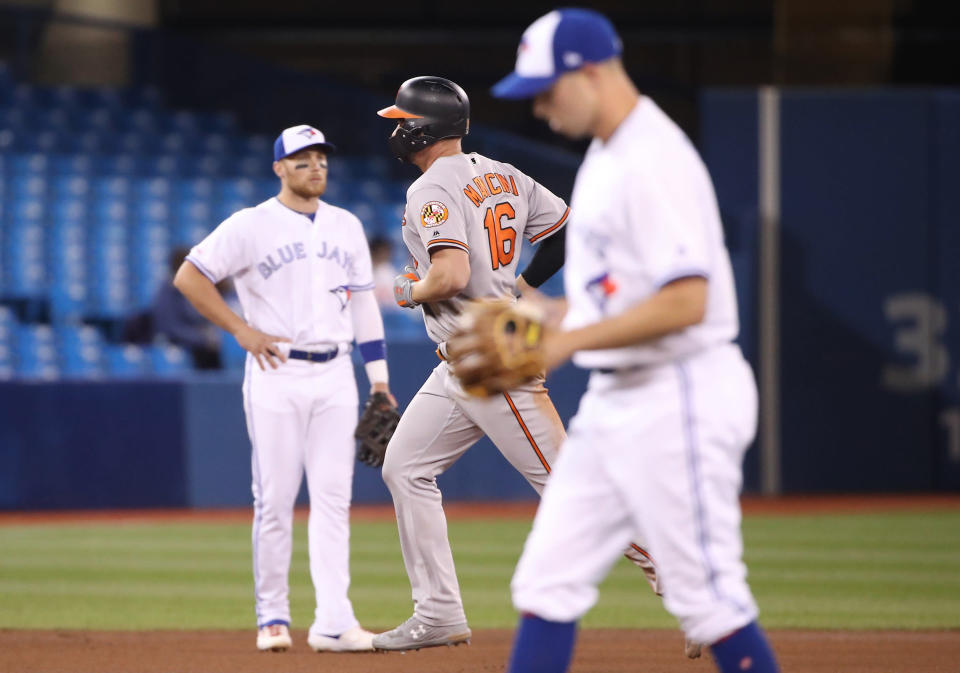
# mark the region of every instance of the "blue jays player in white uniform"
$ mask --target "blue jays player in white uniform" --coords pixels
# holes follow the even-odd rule
[[[652,100],[639,94],[620,63],[621,42],[609,20],[591,10],[563,9],[542,16],[523,33],[515,71],[492,88],[496,97],[534,99],[533,112],[564,136],[594,138],[577,176],[572,198],[564,279],[568,309],[561,329],[544,339],[545,356],[550,369],[572,357],[575,364],[593,371],[546,490],[512,582],[513,601],[521,617],[509,670],[513,673],[566,671],[572,654],[577,620],[596,602],[598,585],[631,537],[642,534],[659,563],[665,605],[692,641],[709,644],[721,672],[771,673],[779,667],[757,620],[758,610],[747,583],[742,554],[739,500],[743,455],[756,430],[757,396],[753,373],[733,341],[739,331],[734,283],[709,173],[689,140]]]
[[[316,594],[315,618],[307,642],[316,651],[371,651],[373,635],[360,627],[347,594],[349,583],[349,517],[355,449],[353,435],[358,417],[358,393],[350,353],[356,341],[373,391],[389,392],[382,319],[375,297],[369,248],[360,222],[352,213],[321,201],[327,182],[327,153],[334,149],[318,129],[304,125],[285,129],[275,142],[273,168],[282,185],[278,196],[231,215],[191,251],[173,282],[205,317],[232,334],[248,353],[243,388],[244,407],[251,444],[254,506],[253,558],[259,650],[283,651],[291,646],[288,573],[292,546],[293,507],[305,471],[310,499],[308,539],[311,574]],[[225,277],[233,277],[244,316],[235,315],[213,286]]]

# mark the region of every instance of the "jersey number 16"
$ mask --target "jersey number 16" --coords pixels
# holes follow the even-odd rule
[[[515,210],[509,202],[504,201],[491,208],[487,209],[484,220],[484,227],[487,231],[491,257],[492,268],[496,270],[502,266],[509,265],[514,257],[516,238],[516,230],[508,223],[503,220],[513,220],[516,216]]]

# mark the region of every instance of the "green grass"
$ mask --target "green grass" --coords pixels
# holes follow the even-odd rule
[[[250,628],[253,616],[249,526],[242,524],[143,524],[32,525],[0,527],[0,627],[124,629],[171,628]],[[803,628],[960,628],[960,511],[876,515],[846,515],[746,518],[744,527],[750,583],[759,602],[765,626]],[[509,580],[529,528],[529,521],[451,521],[450,532],[467,612],[473,628],[513,626],[516,617],[509,601]],[[358,522],[352,527],[352,597],[358,617],[370,627],[390,627],[408,617],[412,605],[394,522]],[[675,625],[632,564],[622,559],[602,586],[599,603],[583,622],[588,627],[671,627]],[[296,525],[291,585],[293,623],[304,628],[312,621],[313,598],[307,561],[305,525]]]

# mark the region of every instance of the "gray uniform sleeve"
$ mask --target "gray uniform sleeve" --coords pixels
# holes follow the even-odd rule
[[[569,209],[563,199],[554,195],[551,191],[528,176],[523,175],[523,180],[526,185],[529,208],[529,215],[524,235],[532,244],[550,236],[561,229],[566,223],[569,213]]]
[[[440,248],[449,247],[457,248],[469,253],[469,247],[467,240],[466,226],[459,201],[455,201],[446,190],[434,185],[419,189],[408,197],[408,219],[405,225],[417,232],[428,253]]]

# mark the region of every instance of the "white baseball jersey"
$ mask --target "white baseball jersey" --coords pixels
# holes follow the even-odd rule
[[[369,249],[360,221],[350,212],[321,201],[314,219],[284,206],[274,197],[254,207],[241,210],[229,217],[191,251],[187,259],[214,283],[232,275],[246,322],[265,333],[290,339],[293,345],[305,347],[351,343],[355,337],[348,304],[352,291],[373,289],[373,279]]]
[[[468,252],[471,273],[468,285],[456,297],[424,306],[424,318],[428,335],[437,343],[443,343],[456,328],[458,318],[466,302],[473,298],[514,296],[520,245],[523,237],[534,244],[561,230],[566,222],[568,209],[563,200],[511,165],[493,160],[475,153],[440,157],[409,187],[403,223],[403,240],[416,261],[419,277],[424,278],[430,266],[430,251],[444,247],[457,248]]]
[[[673,280],[694,275],[708,278],[707,309],[702,323],[653,341],[618,349],[577,352],[574,362],[594,370],[551,476],[511,586],[517,610],[557,622],[577,621],[597,601],[597,584],[627,541],[642,531],[663,580],[664,603],[691,640],[710,645],[756,619],[758,611],[747,582],[742,556],[739,499],[742,458],[756,431],[757,394],[752,372],[736,344],[737,316],[732,274],[710,178],[692,145],[676,126],[649,98],[642,98],[606,143],[594,141],[576,178],[568,236],[565,282],[570,309],[564,324],[569,328],[593,323],[625,311]]]
[[[336,636],[358,625],[349,598],[349,521],[358,397],[349,346],[354,340],[351,291],[373,290],[371,259],[361,223],[353,214],[320,201],[314,217],[289,209],[274,197],[252,208],[243,209],[224,221],[186,257],[211,283],[233,277],[246,322],[261,332],[290,339],[292,346],[308,350],[329,350],[334,344],[340,349],[338,357],[320,363],[291,358],[276,368],[260,369],[248,353],[243,389],[244,407],[252,448],[251,463],[254,504],[253,547],[257,626],[291,622],[288,576],[293,540],[293,506],[305,474],[310,494],[311,512],[308,527],[311,575],[316,593],[316,609],[310,636]]]
[[[577,352],[573,361],[583,368],[616,368],[669,362],[716,344],[732,341],[738,333],[737,305],[731,266],[725,244],[715,195],[707,169],[687,137],[649,98],[643,97],[607,142],[594,139],[579,171],[571,203],[573,215],[566,247],[565,292],[570,304],[563,326],[573,328],[600,321],[648,298],[669,282],[687,276],[702,276],[709,280],[708,302],[703,322],[655,341],[623,348]]]

